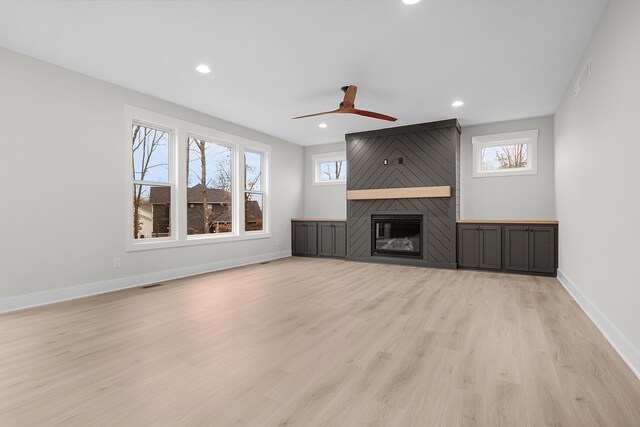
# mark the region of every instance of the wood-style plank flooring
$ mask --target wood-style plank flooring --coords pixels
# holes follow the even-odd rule
[[[149,289],[137,288],[0,316],[0,426],[264,426],[279,425],[312,426],[640,426],[640,382],[555,279],[465,271],[452,271],[347,262],[327,259],[291,258],[174,281]]]

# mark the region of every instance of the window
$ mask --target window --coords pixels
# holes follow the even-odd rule
[[[133,184],[133,239],[171,237],[171,220],[172,186],[170,170],[170,147],[173,137],[170,131],[133,122],[132,126],[131,145],[131,157]]]
[[[233,229],[232,170],[232,147],[189,136],[187,143],[187,184],[186,188],[187,202],[187,235],[219,233],[231,233]]]
[[[346,184],[347,168],[346,156],[344,152],[338,152],[336,153],[317,154],[313,156],[314,172],[314,185],[329,185]]]
[[[245,189],[244,197],[245,203],[245,231],[263,231],[263,223],[264,195],[262,183],[262,168],[263,158],[262,154],[248,151],[244,153]]]
[[[477,136],[472,138],[473,154],[473,177],[487,177],[537,174],[537,151],[538,129],[519,132],[507,133],[495,135]]]
[[[127,105],[125,113],[127,151],[127,200],[133,200],[127,203],[127,250],[139,250],[269,237],[268,197],[270,146],[244,138],[133,107]]]

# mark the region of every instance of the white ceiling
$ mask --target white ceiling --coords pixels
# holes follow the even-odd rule
[[[458,117],[464,125],[551,114],[553,113],[608,0],[424,0],[410,7],[397,0],[341,0],[103,1],[0,1],[0,46],[173,102],[304,146],[344,140],[345,133]],[[394,124],[358,116],[336,115],[293,121],[290,117],[338,108],[343,95],[339,88],[350,83],[360,87],[355,106],[399,117]],[[202,62],[214,68],[210,75],[201,75],[193,69]],[[465,106],[456,110],[449,105],[456,99],[464,100]],[[322,120],[330,126],[324,130],[316,127]]]

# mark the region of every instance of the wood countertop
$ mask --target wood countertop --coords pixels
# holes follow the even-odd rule
[[[457,223],[460,224],[540,224],[555,225],[559,224],[559,220],[488,220],[484,219],[480,220],[466,219],[464,220],[458,220]]]
[[[346,218],[291,218],[291,221],[309,221],[314,222],[312,221],[323,222],[346,222]]]
[[[559,224],[559,220],[491,220],[483,219],[479,220],[469,219],[459,220],[458,219],[457,223],[462,224],[538,224],[555,225]],[[326,222],[346,222],[346,218],[291,218],[291,221]]]

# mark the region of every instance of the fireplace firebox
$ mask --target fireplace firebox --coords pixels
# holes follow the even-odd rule
[[[423,219],[422,215],[413,215],[396,214],[392,215],[372,215],[372,255],[377,256],[386,256],[399,257],[418,258],[422,257],[422,240],[423,230],[422,223]]]

